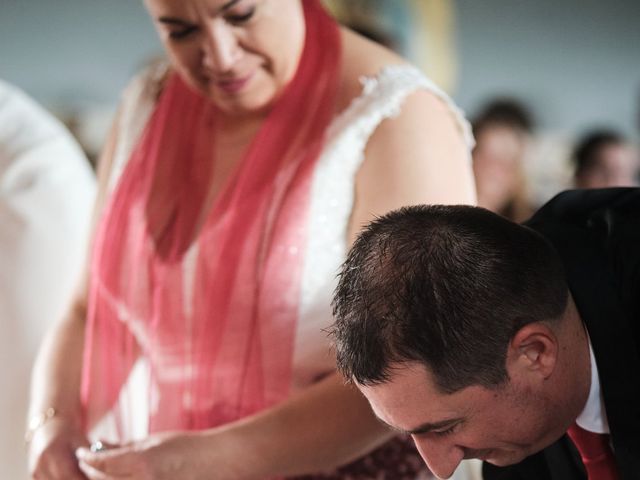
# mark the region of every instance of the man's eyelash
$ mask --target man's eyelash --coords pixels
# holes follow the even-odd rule
[[[445,430],[439,431],[434,431],[433,433],[438,436],[445,436],[451,434],[455,429],[457,425],[454,425],[449,428]]]

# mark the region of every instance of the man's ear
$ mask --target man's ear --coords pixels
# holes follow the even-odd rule
[[[556,366],[558,357],[559,347],[557,334],[546,324],[541,322],[534,322],[524,326],[513,336],[508,346],[506,367],[510,376],[518,374],[534,375],[544,380],[551,376]]]

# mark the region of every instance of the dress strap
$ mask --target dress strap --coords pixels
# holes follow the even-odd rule
[[[360,80],[363,86],[362,94],[353,100],[349,107],[339,115],[333,123],[329,132],[329,139],[347,128],[354,129],[364,146],[377,127],[383,120],[399,115],[402,108],[402,104],[409,95],[421,89],[432,93],[443,102],[448,108],[463,136],[469,151],[474,147],[474,141],[471,128],[461,109],[455,105],[448,95],[427,77],[417,68],[409,64],[387,65],[376,76],[364,77]]]
[[[118,182],[135,146],[139,139],[155,107],[169,72],[169,65],[164,61],[158,61],[147,67],[132,79],[122,94],[118,120],[116,145],[108,185],[108,192],[111,193]]]

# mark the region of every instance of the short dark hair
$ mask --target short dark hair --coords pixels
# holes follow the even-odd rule
[[[527,133],[531,133],[534,127],[534,121],[533,116],[529,110],[519,101],[515,99],[506,97],[497,98],[486,104],[477,116],[472,121],[472,127],[474,135],[478,136],[483,129],[489,126],[497,125],[509,127]]]
[[[336,320],[331,332],[336,343],[338,367],[346,377],[362,385],[373,385],[389,381],[394,366],[401,363],[418,362],[428,367],[441,391],[449,394],[471,385],[496,387],[508,380],[505,364],[508,343],[522,326],[535,321],[559,321],[567,306],[568,290],[562,263],[554,249],[540,234],[479,207],[434,205],[406,207],[388,214],[372,222],[357,238],[341,270],[333,302],[333,309]]]
[[[603,148],[612,145],[617,145],[626,143],[624,136],[612,130],[606,129],[598,129],[590,132],[584,135],[578,142],[573,153],[572,158],[575,168],[574,177],[578,177],[595,166],[598,163],[599,157]]]

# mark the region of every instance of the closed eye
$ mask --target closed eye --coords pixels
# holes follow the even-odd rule
[[[192,34],[197,31],[198,27],[194,26],[190,26],[179,30],[173,30],[169,32],[169,38],[177,40],[184,39],[191,35]]]
[[[458,422],[450,427],[444,430],[432,431],[431,433],[439,437],[444,437],[453,433],[456,429],[459,424]]]
[[[254,15],[256,10],[256,6],[252,6],[246,13],[242,14],[229,14],[225,15],[225,19],[230,23],[235,25],[239,25],[248,22]]]

